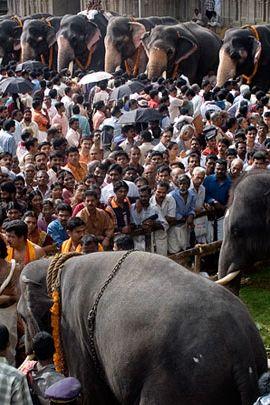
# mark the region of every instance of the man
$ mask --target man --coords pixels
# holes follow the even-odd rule
[[[198,154],[193,152],[189,155],[187,160],[188,162],[188,171],[186,173],[187,176],[191,178],[193,173],[194,168],[200,165],[200,158]]]
[[[205,186],[204,188],[203,183],[205,176],[205,169],[201,167],[195,167],[191,179],[191,184],[190,189],[196,197],[195,210],[195,214],[199,216],[194,219],[194,229],[197,243],[207,243],[208,220],[207,215],[202,215],[204,210],[205,194]]]
[[[43,102],[38,99],[34,100],[32,105],[33,109],[33,121],[37,124],[39,129],[38,138],[37,138],[39,142],[40,143],[46,140],[47,134],[47,129],[49,128],[50,124],[50,120],[48,115],[47,110],[42,110],[42,103]]]
[[[9,332],[5,325],[0,324],[0,379],[1,383],[0,396],[0,403],[4,405],[32,405],[32,401],[29,390],[28,386],[27,381],[23,374],[13,367],[8,364],[6,358],[6,354],[9,344]]]
[[[47,157],[48,155],[44,152],[38,151],[34,156],[34,163],[37,171],[38,170],[47,170]]]
[[[69,237],[70,238],[65,241],[64,241],[61,247],[61,253],[66,253],[75,251],[81,253],[82,249],[81,241],[85,233],[86,227],[84,222],[81,218],[77,217],[73,217],[68,220],[66,229]]]
[[[74,106],[72,109],[73,114],[71,118],[77,118],[79,121],[79,126],[82,137],[91,135],[90,127],[88,119],[84,116],[80,114],[80,108],[78,105],[74,105]]]
[[[49,185],[49,178],[48,174],[46,170],[39,170],[36,175],[37,185],[34,189],[40,191],[40,194],[41,192],[43,198],[48,198],[50,197],[50,193],[51,191]]]
[[[205,170],[206,168],[206,176],[208,176],[214,174],[215,170],[216,163],[217,159],[217,156],[211,154],[206,157]]]
[[[169,190],[169,183],[165,181],[159,180],[156,185],[155,191],[150,200],[150,204],[160,210],[161,214],[168,224],[173,223],[175,219],[176,208],[176,204],[174,198],[168,194]],[[162,255],[167,256],[168,249],[167,232],[164,230],[157,230],[154,235],[156,246],[156,252]]]
[[[15,124],[15,129],[13,134],[14,140],[15,138],[16,148],[21,140],[22,129],[20,123],[23,117],[23,115],[21,111],[17,109],[16,109],[12,111],[11,117]]]
[[[125,235],[119,234],[114,237],[114,242],[113,251],[120,251],[133,250],[134,248],[134,243],[132,237],[129,235]]]
[[[251,152],[258,149],[258,146],[256,142],[255,142],[257,134],[257,129],[255,126],[249,125],[246,131],[246,142],[247,152]]]
[[[94,110],[96,111],[94,114],[92,119],[93,123],[93,128],[94,130],[99,129],[105,118],[106,118],[105,113],[105,105],[103,101],[97,101],[93,106]]]
[[[206,177],[204,181],[204,185],[206,192],[206,196],[205,201],[213,207],[214,207],[216,213],[219,217],[223,216],[227,205],[229,196],[229,192],[231,185],[231,179],[227,175],[227,163],[224,159],[220,159],[216,161],[215,174],[210,175]]]
[[[109,198],[115,195],[114,191],[113,190],[114,184],[118,181],[122,179],[122,173],[123,171],[121,166],[117,164],[112,164],[109,168],[107,173],[109,184],[102,188],[101,193],[101,200],[100,198],[101,203],[107,204]],[[135,199],[139,196],[138,190],[135,184],[129,181],[125,180],[125,183],[129,186],[129,190],[127,195],[131,201]]]
[[[190,190],[190,178],[185,174],[179,176],[178,181],[178,189],[173,190],[170,194],[175,200],[176,206],[176,221],[176,225],[171,227],[168,233],[168,248],[170,253],[176,253],[182,250],[186,250],[189,244],[190,229],[194,228],[194,221],[195,211],[196,197],[194,193]]]
[[[246,161],[247,150],[246,143],[247,142],[239,140],[235,145],[237,152],[237,157],[241,159],[245,164],[247,160]]]
[[[56,102],[53,106],[52,102],[52,98],[48,95],[47,94],[44,98],[44,107],[47,111],[50,121],[51,123],[52,121],[52,120],[57,113],[57,109],[55,107]]]
[[[139,148],[141,152],[140,164],[143,165],[144,165],[145,161],[145,157],[146,153],[153,149],[152,138],[151,132],[147,130],[143,130],[140,136],[142,143],[139,147]]]
[[[169,144],[171,140],[172,136],[172,132],[171,130],[167,128],[168,129],[164,130],[161,136],[160,141],[156,146],[154,146],[153,150],[161,152],[164,152]]]
[[[6,238],[8,245],[8,252],[7,261],[10,262],[13,258],[17,262],[23,266],[34,260],[38,259],[45,255],[44,250],[27,239],[28,233],[28,227],[23,221],[19,220],[10,221],[5,227]]]
[[[67,169],[72,172],[72,173],[74,177],[77,182],[83,181],[87,174],[87,168],[85,164],[79,162],[80,158],[79,151],[78,147],[72,146],[67,149],[67,165],[66,163],[65,169]]]
[[[64,105],[67,117],[69,117],[70,119],[72,107],[74,104],[73,100],[72,99],[72,88],[68,86],[67,86],[64,91],[65,95],[62,97],[61,101]]]
[[[263,170],[267,168],[267,157],[265,152],[261,151],[258,151],[254,153],[253,158],[253,162],[251,168],[252,169],[258,169]]]
[[[56,244],[58,248],[61,248],[62,243],[66,240],[68,239],[67,226],[68,221],[72,214],[72,209],[69,204],[61,203],[57,205],[56,210],[57,218],[48,225],[47,232],[49,234]]]
[[[142,177],[143,177],[147,180],[148,184],[152,191],[155,187],[156,181],[156,172],[157,174],[156,166],[152,164],[148,164],[147,166],[146,164]]]
[[[94,176],[96,180],[97,185],[101,188],[105,186],[104,182],[106,175],[106,166],[104,164],[100,163],[96,166],[96,167],[94,171]]]
[[[207,147],[203,150],[202,154],[205,156],[212,154],[217,155],[218,153],[217,145],[216,142],[217,130],[215,126],[206,126],[203,131],[204,136],[205,136]]]
[[[218,153],[217,155],[218,159],[226,159],[227,155],[226,152],[227,152],[230,145],[230,142],[225,138],[223,138],[218,141],[217,146]]]
[[[60,102],[59,102],[55,104],[55,107],[57,111],[57,113],[52,119],[51,123],[52,125],[56,125],[58,124],[61,128],[61,132],[65,138],[68,130],[68,119],[65,113],[65,108],[64,103]]]
[[[231,163],[231,168],[230,166],[229,174],[232,180],[232,182],[238,179],[241,174],[242,174],[243,168],[244,165],[242,160],[238,158],[235,158]]]
[[[85,201],[84,199],[85,206],[77,215],[77,217],[81,218],[84,222],[86,226],[86,233],[95,235],[104,248],[108,248],[110,244],[111,239],[113,235],[113,231],[114,229],[112,221],[109,216],[104,210],[97,208],[98,202],[99,202],[97,193],[92,190],[87,190],[85,193]]]
[[[17,155],[16,154],[16,148],[17,148],[15,140],[13,136],[13,134],[15,130],[15,124],[14,120],[6,120],[5,122],[4,120],[3,128],[0,132],[0,149],[1,147],[3,152],[8,152],[13,156]]]
[[[150,157],[150,161],[151,165],[152,165],[156,167],[162,164],[163,162],[164,161],[162,152],[156,151],[154,149],[151,153]]]
[[[69,145],[70,146],[74,146],[78,148],[80,144],[81,135],[79,131],[79,120],[76,118],[70,118],[69,121],[69,128],[66,134],[66,139]]]
[[[125,125],[122,129],[122,133],[125,139],[123,142],[121,142],[119,146],[127,153],[129,153],[131,149],[136,143],[134,140],[135,136],[136,136],[135,129],[133,125]]]
[[[139,191],[139,198],[136,203],[132,204],[130,211],[131,217],[131,222],[133,229],[133,237],[135,249],[141,250],[145,250],[149,251],[154,252],[159,248],[159,243],[157,247],[154,237],[154,232],[160,230],[166,231],[168,227],[168,223],[162,215],[160,209],[150,204],[151,190],[149,186],[142,186]]]

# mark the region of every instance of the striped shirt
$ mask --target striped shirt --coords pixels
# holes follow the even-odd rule
[[[32,401],[29,390],[26,378],[23,374],[13,367],[9,365],[4,357],[0,357],[0,405],[32,405]]]

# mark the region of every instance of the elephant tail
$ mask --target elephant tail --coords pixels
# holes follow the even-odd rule
[[[235,384],[241,400],[241,405],[251,405],[255,402],[258,397],[258,378],[256,365],[251,361],[249,366],[247,361],[244,360],[244,364],[240,362],[236,364],[233,370],[233,375]]]

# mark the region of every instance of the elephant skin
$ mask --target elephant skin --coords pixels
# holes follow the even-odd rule
[[[268,91],[270,87],[269,65],[270,61],[270,25],[256,25],[256,30],[259,37],[259,41],[256,39],[255,34],[250,28],[233,28],[226,31],[220,53],[220,60],[217,77],[217,86],[220,87],[229,79],[243,75],[250,77],[250,84],[252,86],[256,86],[264,91]],[[253,78],[250,76],[255,72],[254,68],[257,63],[257,71]]]
[[[53,47],[53,62],[56,61],[57,55],[57,51],[56,34],[60,27],[61,17],[50,17],[45,20],[29,19],[24,23],[23,30],[21,37],[21,50],[22,48],[21,62],[24,62],[28,60],[37,60],[42,61],[43,57],[45,61],[49,65],[50,53],[50,48]]]
[[[132,252],[125,260],[120,269],[107,287],[98,304],[95,324],[94,343],[99,362],[105,376],[106,382],[96,374],[90,354],[89,344],[90,340],[88,316],[99,292],[115,266],[123,256],[124,252],[103,252],[72,258],[65,262],[61,274],[61,334],[65,356],[70,375],[78,377],[82,384],[85,404],[98,405],[129,404],[146,405],[177,405],[182,404],[195,405],[252,405],[258,395],[257,382],[259,376],[268,369],[265,350],[258,331],[244,305],[226,289],[188,271],[168,258],[144,252]],[[49,330],[45,323],[50,300],[46,294],[46,277],[49,261],[44,259],[27,264],[20,276],[21,297],[17,308],[26,323],[28,338],[40,328]],[[28,352],[31,347],[30,339],[27,343]]]
[[[107,29],[107,34],[105,38],[105,45],[106,49],[105,60],[105,70],[111,74],[127,60],[128,65],[134,67],[136,56],[136,52],[141,44],[141,37],[147,32],[151,31],[156,25],[165,25],[176,24],[177,20],[171,17],[154,17],[131,19],[127,17],[118,16],[111,19],[109,22]],[[140,55],[139,68],[138,74],[145,71],[147,62],[147,56],[143,48]]]
[[[68,67],[70,62],[79,61],[82,66],[82,70],[104,70],[104,60],[105,54],[104,39],[106,32],[108,21],[102,13],[97,12],[92,20],[89,20],[85,15],[66,15],[62,18],[59,31],[57,35],[58,51],[58,71]],[[89,52],[94,50],[90,65],[87,67],[87,61],[89,57]]]
[[[268,236],[270,233],[270,173],[267,171],[255,171],[253,170],[242,178],[235,188],[233,194],[233,200],[226,213],[224,220],[224,236],[219,257],[218,274],[218,278],[221,279],[227,275],[239,270],[248,270],[255,262],[270,258],[270,240]],[[238,277],[231,282],[227,287],[237,294],[239,293],[241,272]]]
[[[186,22],[171,26],[157,26],[149,33],[145,34],[142,40],[145,49],[149,59],[147,67],[147,72],[150,79],[161,76],[164,71],[170,77],[175,76],[178,74],[183,74],[188,77],[191,83],[196,83],[201,84],[203,77],[211,71],[217,69],[219,60],[219,53],[222,43],[221,39],[213,32],[206,28],[200,26],[193,22]]]

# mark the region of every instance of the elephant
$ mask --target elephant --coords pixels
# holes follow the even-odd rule
[[[21,38],[21,62],[24,62],[28,60],[40,60],[43,64],[48,64],[49,68],[56,67],[57,52],[56,39],[56,34],[60,27],[61,17],[50,17],[46,19],[28,19],[24,24],[22,33]]]
[[[270,239],[266,236],[270,234],[270,174],[266,171],[256,171],[252,170],[242,178],[234,188],[232,202],[226,212],[224,220],[224,236],[219,257],[218,272],[219,284],[225,285],[238,295],[240,287],[241,271],[250,269],[254,263],[265,259],[269,259],[270,245]]]
[[[190,82],[201,84],[203,77],[212,70],[216,70],[218,66],[219,51],[221,47],[222,43],[221,39],[213,32],[193,22],[186,22],[171,26],[156,26],[150,33],[146,33],[142,38],[142,42],[148,56],[147,74],[150,79],[161,76],[164,71],[170,77],[175,77],[179,74],[183,74],[188,77]]]
[[[45,18],[51,15],[49,14],[34,14],[34,15],[21,18],[17,16],[3,16],[0,19],[0,56],[1,64],[5,65],[12,60],[19,61],[20,59],[20,39],[24,22],[28,20],[29,18],[34,19]]]
[[[252,86],[256,86],[264,91],[268,91],[270,87],[269,67],[270,59],[270,25],[257,25],[255,26],[246,26],[242,28],[233,28],[226,31],[223,42],[223,45],[220,51],[220,59],[217,76],[217,86],[222,87],[227,80],[242,75],[242,79]]]
[[[66,15],[62,18],[59,31],[57,35],[58,51],[58,71],[68,67],[71,62],[75,62],[80,70],[88,70],[92,69],[97,70],[104,70],[104,57],[105,53],[104,42],[108,21],[102,12],[97,12],[92,20],[89,20],[85,15]]]
[[[177,405],[181,404],[198,405],[252,405],[258,395],[257,382],[260,375],[267,370],[267,358],[260,335],[245,306],[227,289],[185,269],[171,259],[151,253],[135,251],[119,252],[95,253],[69,258],[61,267],[59,279],[61,308],[61,341],[69,374],[78,378],[83,386],[84,405],[132,404],[143,405]],[[21,297],[18,304],[18,311],[26,326],[26,350],[31,353],[31,337],[40,330],[50,330],[48,322],[48,311],[52,303],[47,294],[46,278],[50,279],[52,273],[47,269],[51,259],[42,259],[28,264],[23,270],[20,277]]]
[[[118,16],[111,19],[109,22],[107,29],[107,34],[105,38],[105,46],[106,50],[105,59],[105,71],[112,73],[119,67],[125,64],[125,67],[128,73],[132,73],[136,75],[145,71],[147,60],[147,56],[141,44],[141,38],[147,31],[151,31],[156,25],[172,24],[176,24],[177,20],[171,17],[153,17],[132,19],[127,17]]]

